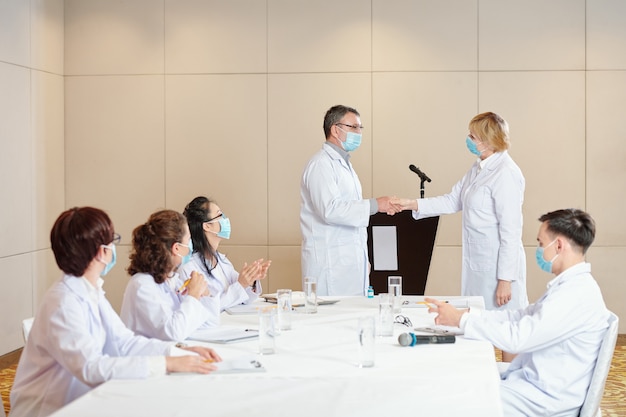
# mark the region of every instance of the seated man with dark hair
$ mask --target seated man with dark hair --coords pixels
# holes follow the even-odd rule
[[[546,292],[534,303],[524,309],[499,311],[475,311],[459,310],[448,304],[426,297],[427,302],[434,304],[428,311],[438,312],[435,322],[441,325],[459,326],[463,329],[466,338],[486,340],[503,350],[518,354],[509,367],[502,375],[501,395],[505,416],[578,416],[589,386],[602,340],[608,326],[609,312],[606,307],[599,287],[591,274],[591,265],[585,262],[585,254],[595,238],[595,224],[590,215],[578,209],[564,209],[545,214],[539,218],[541,224],[537,238],[536,260],[541,269],[556,276],[548,283]]]

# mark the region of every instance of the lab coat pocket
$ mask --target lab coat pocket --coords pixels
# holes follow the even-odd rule
[[[495,269],[495,260],[497,257],[495,253],[496,248],[493,247],[489,239],[470,239],[468,241],[468,256],[469,266],[472,271],[491,271]]]

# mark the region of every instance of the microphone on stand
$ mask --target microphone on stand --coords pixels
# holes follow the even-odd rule
[[[415,165],[411,164],[410,163],[409,168],[410,170],[418,175],[421,181],[420,182],[420,197],[424,199],[424,183],[427,182],[431,182],[431,179],[423,172],[417,167]]]
[[[402,346],[414,346],[418,344],[440,344],[455,343],[455,335],[416,335],[413,333],[401,333],[398,338],[398,343]]]
[[[410,166],[409,164],[409,169],[415,173],[419,176],[421,180],[429,182],[431,182],[431,179],[417,167],[415,165],[411,164]]]

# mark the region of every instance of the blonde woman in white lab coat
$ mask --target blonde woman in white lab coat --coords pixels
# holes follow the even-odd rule
[[[462,211],[462,296],[483,296],[487,310],[518,309],[528,306],[526,283],[526,263],[522,240],[522,208],[525,186],[524,176],[509,154],[509,131],[507,122],[496,113],[486,112],[476,116],[469,122],[469,133],[465,141],[467,149],[478,158],[470,169],[448,194],[439,197],[419,199],[400,199],[395,202],[405,209],[412,209],[414,219],[454,213]],[[503,360],[509,362],[514,356],[504,351]]]
[[[222,360],[212,349],[197,347],[186,347],[190,354],[175,347],[174,343],[137,336],[125,326],[106,299],[102,289],[103,277],[116,262],[116,244],[119,239],[107,214],[97,208],[81,207],[64,211],[56,221],[51,232],[51,245],[57,264],[65,274],[45,295],[39,308],[18,366],[11,394],[11,406],[10,417],[42,417],[50,414],[109,379],[135,379],[161,375],[171,372],[195,372],[205,374],[217,368],[209,362]]]

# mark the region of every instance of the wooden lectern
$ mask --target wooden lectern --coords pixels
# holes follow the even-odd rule
[[[370,283],[373,287],[375,294],[388,291],[387,284],[388,276],[402,276],[402,293],[406,295],[424,295],[439,220],[439,216],[417,220],[412,217],[412,212],[408,210],[391,216],[381,212],[371,216],[368,228],[368,251],[371,268],[370,275]]]

